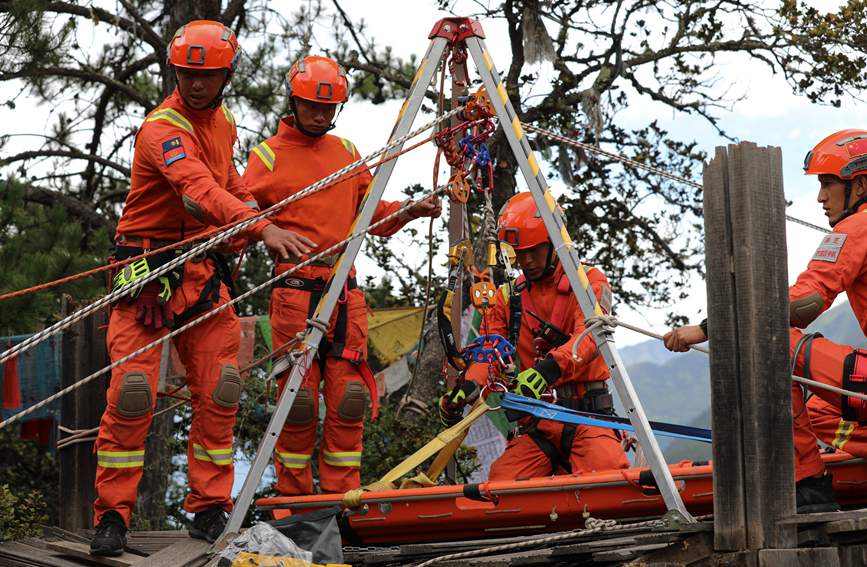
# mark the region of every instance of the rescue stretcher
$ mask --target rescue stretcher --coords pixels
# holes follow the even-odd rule
[[[647,467],[573,475],[565,475],[516,481],[502,481],[465,485],[450,485],[398,490],[368,491],[361,496],[361,507],[349,511],[344,524],[344,542],[357,545],[402,543],[526,535],[576,529],[584,527],[584,513],[599,519],[636,520],[662,516],[666,511],[666,506]],[[867,461],[839,452],[822,455],[823,459],[831,474],[839,503],[845,508],[867,506]],[[691,514],[698,515],[712,513],[713,501],[712,464],[684,461],[669,466],[683,501]],[[344,504],[340,493],[304,496],[264,498],[257,501],[259,510],[269,511],[276,519]]]

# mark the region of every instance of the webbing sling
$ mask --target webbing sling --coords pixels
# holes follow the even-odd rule
[[[464,432],[479,418],[493,408],[480,399],[466,417],[453,426],[441,432],[430,441],[384,475],[380,480],[365,487],[350,491],[344,494],[343,503],[348,507],[358,507],[361,502],[361,497],[366,490],[392,489],[396,481],[409,474],[429,458],[434,455],[457,439],[463,436]]]
[[[572,410],[550,403],[521,396],[511,393],[505,393],[502,397],[500,404],[502,408],[525,413],[537,418],[581,425],[585,425],[627,431],[635,431],[628,419],[615,416]],[[650,421],[650,425],[652,430],[659,435],[707,442],[711,442],[711,431],[707,429],[660,422]]]

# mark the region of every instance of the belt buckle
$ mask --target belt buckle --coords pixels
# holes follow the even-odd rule
[[[348,281],[344,281],[343,288],[340,295],[338,299],[338,304],[346,304],[348,300]]]

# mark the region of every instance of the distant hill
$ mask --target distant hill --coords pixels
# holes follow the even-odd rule
[[[647,415],[652,420],[702,427],[710,427],[710,389],[708,359],[703,353],[692,351],[688,353],[671,353],[664,348],[661,341],[651,340],[621,349],[620,353]],[[867,342],[847,301],[832,308],[822,315],[808,329],[820,332],[831,340],[856,347],[867,348]],[[660,444],[669,462],[684,460],[708,460],[711,454],[710,445],[697,442],[660,438]],[[618,412],[623,415],[622,405],[618,402]]]

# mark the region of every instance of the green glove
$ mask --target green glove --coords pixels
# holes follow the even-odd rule
[[[525,370],[519,373],[512,389],[514,393],[527,397],[539,399],[560,376],[560,369],[556,363],[552,358],[548,357],[538,362],[531,368]]]

